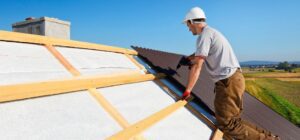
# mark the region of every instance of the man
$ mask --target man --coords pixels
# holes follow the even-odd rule
[[[245,88],[245,81],[241,71],[239,63],[228,40],[218,31],[208,26],[205,22],[206,18],[205,14],[201,8],[195,7],[190,10],[185,17],[184,22],[192,33],[194,35],[199,35],[196,44],[196,52],[192,55],[188,57],[192,65],[189,74],[189,79],[185,91],[182,96],[183,101],[190,96],[190,93],[199,77],[202,66],[205,66],[211,78],[215,83],[215,89],[216,95],[214,103],[215,109],[215,113],[218,127],[226,134],[237,140],[273,140],[280,139],[269,132],[257,127],[254,125],[241,119],[242,105],[242,99]]]

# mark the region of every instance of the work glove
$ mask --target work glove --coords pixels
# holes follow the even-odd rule
[[[189,98],[190,96],[190,92],[189,91],[185,91],[182,96],[181,99],[181,100],[185,100]]]

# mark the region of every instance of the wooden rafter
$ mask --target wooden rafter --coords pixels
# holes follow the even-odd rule
[[[74,76],[79,76],[80,74],[80,72],[71,65],[63,56],[63,55],[56,50],[56,48],[49,44],[46,44],[45,46],[52,55],[56,57],[57,61],[58,59],[60,63]]]
[[[133,63],[140,69],[145,72],[147,72],[146,68],[137,61],[133,56],[126,54],[125,54],[128,59],[129,57],[129,60]]]
[[[200,119],[204,121],[206,125],[207,125],[212,129],[215,131],[212,136],[211,139],[212,140],[221,140],[223,136],[223,132],[215,126],[215,124],[201,113],[196,110],[189,104],[188,103],[185,107],[189,110],[196,116]],[[159,80],[155,80],[155,83],[159,85],[161,87],[168,93],[172,95],[176,98],[176,100],[180,99],[180,98],[174,91],[167,87],[164,83]]]
[[[88,90],[91,94],[106,111],[120,124],[122,128],[126,128],[130,126],[130,125],[120,113],[105,99],[106,98],[102,96],[95,88],[92,88]]]
[[[212,135],[211,140],[222,140],[223,136],[223,132],[219,129],[215,129],[213,136]]]
[[[118,112],[116,108],[114,108],[112,104],[111,104],[106,100],[104,96],[100,95],[102,94],[98,92],[95,88],[90,88],[92,89],[88,89],[89,92],[91,96],[93,96],[97,101],[110,115],[111,116],[119,123],[117,124],[120,124],[123,129],[124,129],[130,126],[130,125],[126,119]],[[145,139],[142,135],[138,135],[134,137],[133,140],[145,140]]]
[[[137,55],[137,52],[133,50],[115,47],[110,46],[84,42],[71,40],[62,39],[50,37],[43,36],[30,34],[21,33],[4,31],[0,31],[0,40],[6,41],[21,42],[27,43],[40,44],[42,45],[47,44],[51,44],[55,46],[62,46],[76,48],[90,49],[104,51],[120,53],[135,55]]]
[[[165,75],[157,74],[159,75],[145,74],[147,75],[139,74],[134,74],[130,75],[119,76],[121,75],[113,76],[82,76],[65,79],[47,81],[28,83],[21,84],[11,85],[0,86],[0,102],[4,102],[24,99],[52,95],[75,91],[84,90],[91,88],[104,87],[119,85],[139,82],[153,80],[159,78],[161,78]]]
[[[123,140],[127,140],[135,136],[136,135],[141,133],[148,128],[156,123],[160,121],[166,117],[170,115],[177,110],[187,104],[187,102],[185,101],[180,100],[175,103],[170,105],[158,112],[151,115],[145,119],[138,122],[123,130],[115,134],[108,138],[106,139],[109,140],[118,140],[122,139]]]
[[[196,116],[200,119],[204,121],[211,129],[215,129],[217,128],[214,123],[202,114],[196,110],[189,104],[188,105],[187,103],[186,108],[189,110]],[[161,87],[168,93],[172,95],[176,98],[176,100],[180,99],[180,97],[172,90],[168,87],[162,82],[159,80],[155,80],[155,83],[159,85]]]

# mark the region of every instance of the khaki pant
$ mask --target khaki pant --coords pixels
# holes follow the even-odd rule
[[[234,75],[226,79],[218,81],[215,85],[215,89],[216,95],[214,103],[215,109],[216,119],[219,127],[224,133],[226,135],[230,136],[235,139],[240,140],[256,140],[273,139],[271,132],[267,131],[241,119],[241,115],[243,108],[243,96],[245,88],[245,80],[240,70],[237,70]]]

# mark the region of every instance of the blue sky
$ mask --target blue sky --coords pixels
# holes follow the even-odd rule
[[[192,7],[199,6],[205,11],[208,24],[220,31],[225,35],[232,45],[237,56],[240,61],[254,60],[291,61],[300,61],[300,7],[300,0],[250,0],[246,1],[228,0],[128,0],[46,0],[7,0],[1,1],[0,10],[0,30],[11,30],[11,24],[18,21],[21,21],[30,16],[37,17],[46,16],[71,21],[71,38],[74,40],[79,40],[127,48],[131,45],[136,45],[166,51],[184,54],[191,54],[195,49],[195,43],[196,37],[190,33],[185,25],[181,23],[185,15]]]

